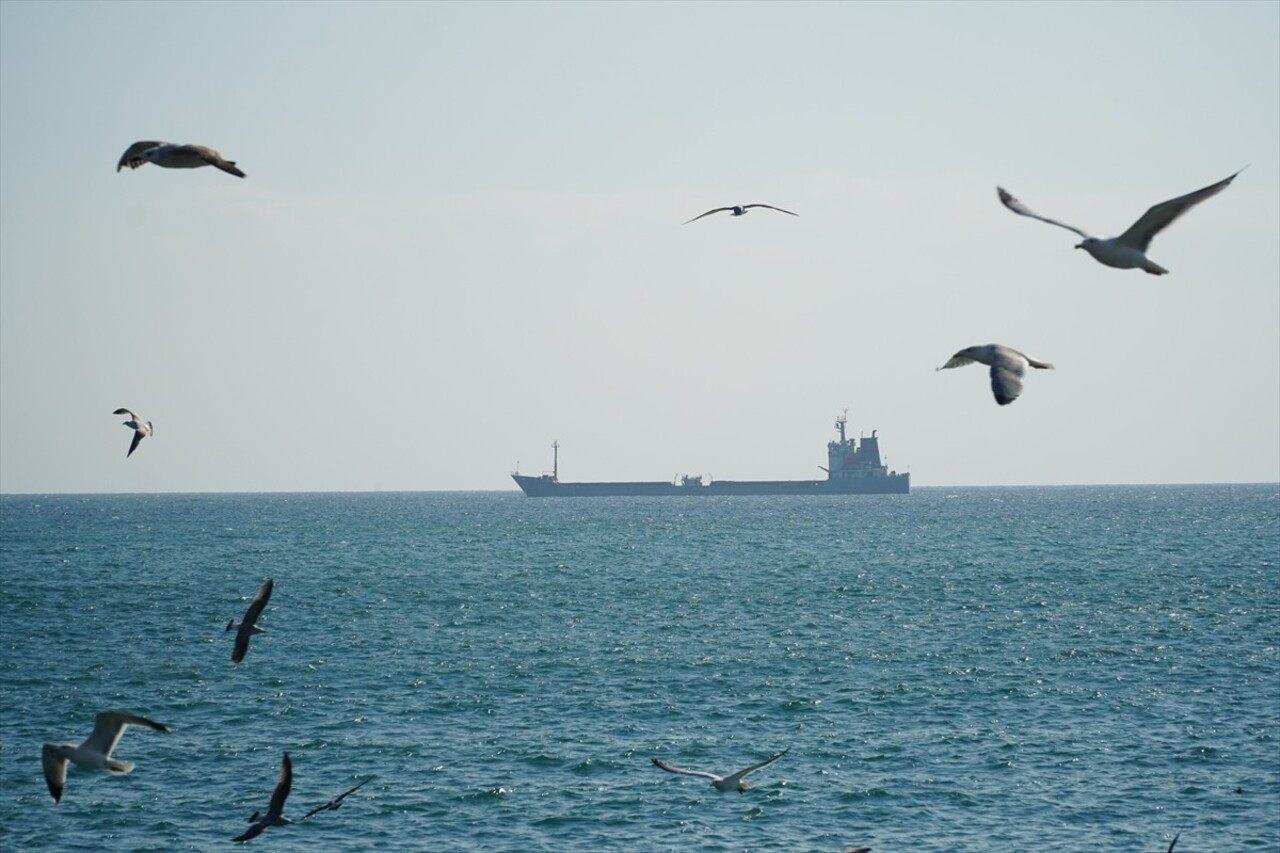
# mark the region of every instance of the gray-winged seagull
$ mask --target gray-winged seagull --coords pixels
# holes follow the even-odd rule
[[[743,780],[747,775],[770,765],[778,760],[789,752],[789,748],[766,760],[729,775],[721,776],[707,772],[680,768],[666,763],[656,758],[651,759],[654,765],[666,771],[679,774],[705,778],[711,780],[712,787],[721,792],[736,790],[740,793],[744,793],[751,787]]]
[[[126,774],[134,770],[134,763],[112,759],[111,754],[128,726],[137,726],[167,733],[173,731],[169,727],[142,717],[119,711],[105,711],[97,714],[92,734],[80,745],[44,743],[42,750],[42,765],[48,788],[56,803],[60,802],[63,793],[68,761],[88,770],[108,770],[115,774]]]
[[[1153,238],[1194,206],[1222,191],[1232,182],[1242,169],[1226,179],[1196,191],[1152,206],[1138,220],[1119,236],[1106,239],[1094,237],[1086,231],[1034,213],[1014,196],[998,186],[998,198],[1007,208],[1015,213],[1070,230],[1085,239],[1074,248],[1084,249],[1097,261],[1108,266],[1124,269],[1139,268],[1153,275],[1164,275],[1169,271],[1148,259],[1146,252]]]
[[[238,664],[246,655],[251,635],[265,633],[264,629],[257,627],[256,623],[267,603],[273,590],[273,579],[269,578],[262,584],[248,608],[242,621],[238,623],[233,619],[229,620],[224,632],[236,629],[232,658],[233,663]]]
[[[244,842],[253,838],[272,826],[292,825],[293,821],[283,816],[283,806],[291,790],[292,780],[291,758],[286,750],[283,755],[280,772],[265,815],[255,812],[250,819],[252,825],[241,835],[232,839],[235,842]]]
[[[153,427],[150,421],[143,422],[141,417],[127,408],[119,408],[112,413],[118,415],[128,415],[130,419],[122,423],[135,431],[126,457],[127,458],[135,451],[143,438],[153,434]]]
[[[991,385],[997,403],[1002,406],[1011,403],[1020,395],[1022,388],[1022,378],[1028,365],[1038,369],[1054,369],[1054,365],[1032,359],[1015,349],[997,344],[989,344],[968,347],[956,353],[937,371],[958,367],[977,362],[990,366]]]
[[[370,777],[326,803],[313,809],[303,816],[300,820],[305,820],[322,811],[329,810],[338,810],[346,797],[358,790],[364,785],[371,781],[373,777]]]
[[[211,165],[223,171],[241,178],[246,177],[245,173],[237,167],[235,161],[226,160],[215,150],[206,146],[190,144],[178,145],[160,141],[140,141],[132,144],[121,157],[117,166],[117,173],[125,166],[136,169],[148,162],[167,168],[196,168]]]
[[[702,218],[718,212],[730,212],[731,215],[736,217],[745,215],[750,208],[766,208],[785,213],[794,216],[799,216],[796,213],[770,205],[757,203],[752,204],[715,208],[697,216],[681,224],[688,224]]]

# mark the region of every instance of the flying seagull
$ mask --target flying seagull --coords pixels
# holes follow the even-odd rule
[[[789,752],[789,748],[766,760],[729,775],[721,776],[703,771],[684,769],[668,764],[657,758],[651,759],[654,765],[669,772],[705,778],[709,779],[716,790],[723,792],[736,789],[740,793],[745,793],[750,786],[743,780],[747,775],[772,764]]]
[[[968,347],[954,354],[939,370],[963,366],[976,361],[989,366],[993,393],[998,404],[1003,406],[1013,402],[1021,393],[1023,376],[1028,365],[1038,369],[1053,369],[1054,365],[1034,360],[1012,348],[997,344],[988,344]]]
[[[329,810],[338,810],[345,798],[356,791],[364,785],[371,781],[373,777],[370,777],[327,803],[313,809],[302,817],[300,820],[304,820],[322,811]]]
[[[126,457],[127,459],[137,448],[143,438],[153,434],[152,422],[148,421],[144,423],[141,417],[130,410],[122,407],[115,410],[112,414],[121,415],[128,415],[130,419],[122,423],[135,431]]]
[[[710,210],[681,224],[688,224],[702,218],[718,212],[730,212],[731,215],[736,217],[745,215],[750,208],[765,208],[774,210],[798,217],[797,213],[770,205],[757,203],[745,205],[721,207]]]
[[[272,826],[282,826],[294,823],[282,814],[285,801],[290,793],[292,782],[292,773],[290,756],[286,750],[283,755],[281,769],[265,815],[255,812],[250,819],[251,825],[244,833],[232,840],[236,842],[245,842],[257,836]]]
[[[1121,235],[1106,239],[1094,237],[1086,231],[1034,213],[1014,196],[1002,188],[997,187],[999,200],[1009,209],[1015,213],[1067,229],[1085,239],[1074,248],[1084,249],[1097,261],[1108,266],[1124,269],[1139,268],[1153,275],[1164,275],[1169,271],[1148,259],[1146,253],[1153,238],[1194,206],[1224,190],[1243,169],[1223,180],[1185,195],[1154,205]]]
[[[88,770],[108,770],[115,774],[126,774],[134,770],[134,763],[112,759],[111,754],[128,726],[137,726],[167,733],[173,731],[169,727],[144,718],[120,711],[105,711],[97,714],[92,734],[80,745],[44,743],[42,750],[42,765],[48,788],[56,803],[60,802],[64,788],[68,761]]]
[[[265,607],[273,590],[273,579],[268,578],[263,584],[255,595],[245,614],[242,622],[238,623],[232,618],[227,624],[224,633],[236,629],[232,660],[235,665],[242,661],[248,649],[250,637],[255,634],[265,633],[264,629],[258,627],[256,623],[262,611]]]
[[[148,162],[167,168],[195,168],[212,165],[223,171],[241,178],[246,177],[245,173],[237,167],[235,161],[226,160],[216,151],[206,146],[190,144],[178,145],[160,141],[140,141],[132,144],[121,157],[117,166],[117,173],[125,166],[136,169]]]

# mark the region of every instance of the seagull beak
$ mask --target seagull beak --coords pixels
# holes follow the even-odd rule
[[[1080,249],[1083,248],[1083,243],[1079,243],[1081,244],[1077,244],[1073,247],[1076,249]]]

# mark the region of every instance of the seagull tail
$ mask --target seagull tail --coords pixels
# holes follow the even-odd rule
[[[245,178],[246,174],[236,166],[235,161],[224,161],[226,160],[214,164],[220,169],[241,178]]]
[[[1167,274],[1170,271],[1149,260],[1146,260],[1141,267],[1147,273],[1159,276]]]
[[[114,760],[116,759],[107,759],[107,769],[114,774],[128,774],[134,769],[135,765],[133,762]]]
[[[1032,367],[1038,369],[1055,369],[1054,365],[1050,363],[1036,361],[1028,358],[1028,364]]]

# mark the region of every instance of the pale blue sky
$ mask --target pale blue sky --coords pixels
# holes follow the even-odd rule
[[[21,3],[0,2],[0,492],[508,489],[513,466],[534,474],[550,467],[550,442],[561,441],[561,479],[666,479],[681,471],[728,479],[818,477],[834,417],[847,406],[853,432],[878,430],[892,468],[912,470],[914,485],[1274,481],[1280,478],[1280,3],[808,4]],[[995,199],[999,183],[1040,212],[1105,235],[1120,233],[1150,205],[1219,180],[1248,163],[1239,180],[1155,239],[1150,256],[1173,272],[1162,278],[1102,267],[1073,248],[1074,234],[1009,214]],[[957,348],[994,340],[1058,365],[1032,376],[1016,404],[996,407],[982,367],[934,373]],[[245,181],[214,170],[114,172],[128,144],[145,138],[212,145],[246,171]],[[111,410],[130,406],[155,422],[156,433],[126,462],[129,434]],[[798,211],[799,219],[764,211],[679,224],[712,206],[759,201]]]

